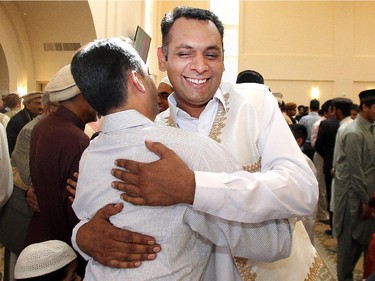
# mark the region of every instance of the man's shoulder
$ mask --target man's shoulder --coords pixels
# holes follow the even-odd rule
[[[262,84],[252,83],[247,83],[235,84],[223,82],[220,86],[220,89],[224,95],[228,93],[231,97],[233,96],[234,98],[238,97],[238,98],[250,101],[256,98],[263,97],[264,97],[265,94],[270,93],[268,86]]]
[[[271,104],[274,103],[273,107],[274,106],[277,106],[277,102],[267,86],[261,84],[251,83],[236,84],[222,83],[220,89],[223,95],[225,101],[229,109],[232,108],[236,108],[236,110],[230,110],[226,112],[230,115],[236,115],[243,111],[250,111],[254,113],[259,116],[259,120],[261,120],[264,113],[265,106],[272,106]]]
[[[42,118],[37,118],[40,116],[38,116],[32,120],[25,125],[22,129],[21,132],[24,131],[31,131],[34,127],[40,120]]]

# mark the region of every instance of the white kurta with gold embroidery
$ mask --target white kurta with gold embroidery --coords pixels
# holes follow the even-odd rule
[[[158,115],[157,121],[165,122],[169,125],[207,135],[226,146],[235,158],[243,167],[245,171],[228,174],[220,174],[204,172],[195,172],[196,182],[196,192],[193,207],[197,210],[230,220],[252,223],[279,218],[287,218],[310,215],[316,205],[318,197],[318,190],[316,178],[306,162],[279,109],[277,102],[266,86],[258,84],[238,84],[234,85],[222,83],[214,97],[208,104],[198,119],[193,118],[177,107],[173,93],[169,98],[170,108]],[[282,261],[268,265],[251,263],[240,263],[242,267],[247,266],[247,270],[242,272],[243,280],[304,280],[311,272],[310,268],[316,257],[316,253],[307,236],[303,239],[306,232],[297,225],[296,230],[300,236],[296,241],[303,241],[304,245],[299,245],[296,250],[300,248],[304,255],[296,260]],[[205,280],[241,280],[232,260],[229,249],[221,247],[217,248],[210,261]],[[289,262],[293,262],[293,268],[288,268]],[[290,274],[291,278],[283,279]]]

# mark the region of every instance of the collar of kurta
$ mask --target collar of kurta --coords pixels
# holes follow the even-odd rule
[[[141,126],[148,124],[153,124],[153,122],[142,114],[135,110],[127,110],[121,111],[103,116],[102,133],[105,133],[117,131],[122,131],[122,130],[134,127]]]
[[[169,107],[170,113],[173,119],[176,120],[176,118],[174,117],[178,116],[178,114],[188,115],[188,113],[187,113],[178,107],[177,106],[177,102],[175,96],[175,92],[173,92],[168,98]],[[227,106],[225,102],[224,95],[220,88],[219,87],[212,99],[214,102],[218,102],[222,106],[225,111]]]
[[[56,111],[55,113],[65,119],[69,121],[75,125],[83,131],[85,127],[85,123],[74,113],[62,105],[60,105]]]

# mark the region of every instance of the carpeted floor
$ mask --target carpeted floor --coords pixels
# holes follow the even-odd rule
[[[323,268],[321,270],[318,281],[337,281],[336,260],[336,239],[329,235],[325,234],[325,230],[329,229],[328,225],[318,222],[315,226],[314,237],[314,241],[315,247],[322,259],[324,264]],[[354,281],[362,281],[362,274],[363,258],[361,258],[358,263],[355,269],[354,276]]]

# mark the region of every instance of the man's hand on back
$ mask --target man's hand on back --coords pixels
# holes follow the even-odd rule
[[[112,174],[122,181],[116,181],[112,183],[113,187],[124,192],[121,196],[123,200],[136,205],[163,206],[175,205],[181,203],[192,204],[194,199],[195,191],[195,177],[194,172],[190,170],[184,162],[178,157],[176,153],[162,144],[157,142],[146,141],[146,147],[160,157],[160,160],[149,163],[142,163],[130,160],[122,159],[116,160],[116,165],[127,170],[119,169],[113,169]]]
[[[109,220],[110,216],[117,214],[122,210],[123,204],[114,205],[110,204],[99,210],[89,222],[81,226],[77,233],[76,241],[81,250],[92,257],[97,261],[107,266],[118,268],[132,268],[139,267],[142,261],[155,260],[156,254],[162,249],[156,243],[154,238],[144,235],[117,228],[111,224]]]

